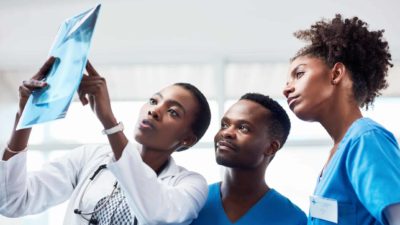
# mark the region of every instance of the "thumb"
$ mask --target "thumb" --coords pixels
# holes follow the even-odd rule
[[[40,80],[44,78],[50,71],[56,59],[56,58],[52,56],[47,59],[47,60],[44,64],[39,70],[32,78],[32,79],[36,80]]]

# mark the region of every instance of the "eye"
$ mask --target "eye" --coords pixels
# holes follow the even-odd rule
[[[221,130],[226,129],[230,126],[225,122],[223,120],[221,123]]]
[[[149,104],[152,105],[156,105],[157,104],[157,100],[153,98],[150,98],[149,100]]]
[[[300,71],[296,72],[295,76],[296,74],[296,79],[300,79],[305,73],[304,71]]]
[[[250,130],[248,126],[246,125],[241,125],[240,124],[239,129],[242,133],[248,133]]]
[[[175,110],[171,108],[170,109],[169,108],[167,112],[173,117],[180,117],[179,113]]]

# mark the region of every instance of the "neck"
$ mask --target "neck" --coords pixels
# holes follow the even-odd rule
[[[339,144],[343,138],[350,127],[357,119],[362,118],[362,114],[359,107],[356,103],[350,104],[342,101],[348,101],[346,97],[336,98],[338,100],[324,113],[322,113],[323,117],[318,120],[321,124],[327,131],[331,137],[334,143],[324,167],[325,168],[328,164],[333,156],[336,152]]]
[[[334,142],[335,145],[339,144],[342,139],[347,131],[354,121],[362,117],[361,111],[358,106],[352,105],[354,106],[340,107],[336,107],[330,111],[329,115],[325,116],[320,122],[322,126],[326,129],[329,134]]]
[[[223,182],[221,184],[221,194],[223,199],[226,198],[237,199],[235,200],[242,201],[248,199],[258,199],[262,197],[269,189],[269,188],[265,181],[265,171],[266,167],[262,168],[258,168],[254,170],[248,170],[233,168],[227,168]]]
[[[171,153],[167,151],[163,151],[151,149],[145,146],[142,146],[141,150],[141,154],[142,160],[158,174],[160,173],[167,163],[172,153]]]

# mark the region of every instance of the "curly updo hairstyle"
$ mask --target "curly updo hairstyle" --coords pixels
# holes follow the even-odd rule
[[[351,78],[353,82],[353,94],[360,107],[369,107],[377,96],[381,95],[381,90],[387,88],[388,84],[386,80],[389,66],[392,67],[391,56],[389,49],[388,42],[383,39],[383,34],[384,30],[368,31],[368,24],[356,17],[349,19],[342,19],[342,15],[338,14],[331,21],[323,20],[317,22],[308,29],[295,32],[294,36],[299,39],[311,43],[298,51],[293,60],[301,56],[310,56],[322,59],[331,69],[337,61],[343,63],[351,73]]]

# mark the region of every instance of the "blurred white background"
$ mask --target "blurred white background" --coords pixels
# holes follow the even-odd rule
[[[364,113],[386,126],[400,139],[400,123],[397,118],[400,111],[400,28],[397,23],[400,19],[398,10],[400,3],[394,0],[375,1],[371,0],[331,0],[323,1],[313,0],[297,1],[233,0],[203,1],[165,0],[117,0],[111,1],[71,0],[67,1],[53,0],[0,0],[0,146],[4,146],[10,134],[17,105],[17,88],[22,81],[32,76],[45,60],[54,37],[62,21],[101,2],[102,7],[94,35],[89,57],[97,69],[107,80],[113,103],[113,109],[117,116],[126,126],[126,133],[131,137],[139,107],[152,94],[167,85],[177,82],[189,82],[199,87],[206,95],[212,107],[212,123],[205,137],[192,150],[173,154],[178,163],[205,176],[209,183],[220,181],[223,170],[215,163],[213,149],[213,137],[219,126],[219,119],[225,110],[243,94],[250,91],[269,95],[278,100],[287,109],[286,103],[281,93],[286,79],[289,59],[303,44],[294,38],[292,34],[296,30],[306,28],[321,18],[331,18],[337,13],[341,13],[346,17],[357,16],[369,23],[372,29],[385,29],[385,37],[389,42],[395,67],[390,70],[389,81],[390,86],[376,102],[375,107]],[[308,208],[308,197],[312,192],[317,175],[327,157],[331,142],[328,135],[318,124],[301,122],[289,111],[292,123],[292,131],[284,148],[279,152],[268,169],[266,177],[267,183],[289,198],[307,212]],[[29,170],[38,170],[44,162],[63,155],[69,149],[88,143],[106,143],[107,139],[101,133],[102,127],[88,107],[82,107],[75,97],[66,119],[35,127],[31,137],[28,165]],[[65,211],[65,203],[39,215],[13,219],[0,216],[0,224],[14,225],[52,225],[61,224]]]

